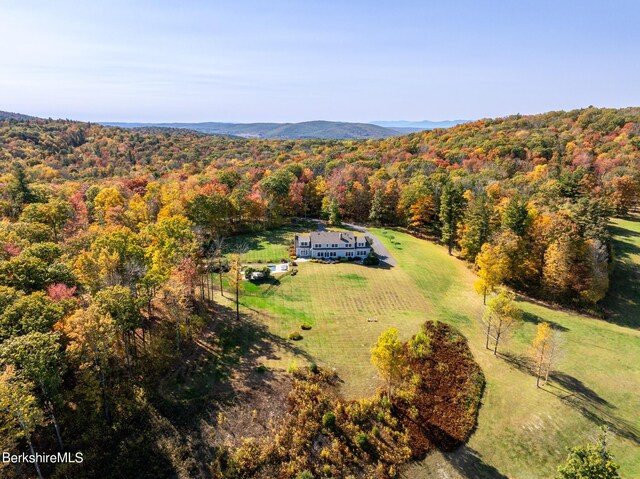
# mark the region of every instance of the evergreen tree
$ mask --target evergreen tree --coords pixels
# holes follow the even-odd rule
[[[385,223],[385,220],[388,215],[387,212],[387,208],[384,191],[381,189],[376,189],[373,198],[369,218],[370,222],[376,225],[381,225]]]
[[[488,241],[490,235],[491,209],[487,195],[481,195],[472,199],[465,213],[464,224],[460,240],[463,255],[466,260],[473,261],[481,250],[483,244]]]
[[[503,214],[502,222],[504,227],[512,231],[520,237],[524,236],[530,224],[529,218],[529,214],[526,203],[525,201],[518,197],[513,197],[508,203]]]
[[[457,238],[457,225],[463,214],[464,200],[462,192],[460,187],[448,181],[443,189],[440,201],[440,209],[441,233],[442,241],[448,245],[448,252],[451,256],[454,243]]]

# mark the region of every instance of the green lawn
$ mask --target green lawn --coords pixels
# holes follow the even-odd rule
[[[244,309],[263,321],[273,333],[286,338],[291,331],[300,331],[305,338],[294,345],[301,349],[296,358],[284,351],[263,361],[270,366],[286,368],[291,361],[312,361],[335,368],[344,382],[343,391],[347,397],[369,395],[378,383],[369,361],[369,350],[378,334],[393,324],[406,339],[427,319],[438,319],[454,325],[464,333],[487,378],[487,387],[477,430],[466,447],[447,455],[435,454],[406,470],[406,477],[490,477],[543,478],[552,477],[556,466],[565,456],[565,447],[586,441],[600,423],[608,423],[613,433],[611,446],[622,466],[622,477],[640,477],[640,331],[626,326],[634,324],[633,307],[626,302],[608,322],[554,309],[525,300],[519,301],[527,319],[504,350],[513,359],[497,358],[485,349],[479,322],[483,309],[481,300],[472,290],[474,275],[464,262],[448,256],[444,248],[399,232],[373,229],[372,233],[381,239],[400,265],[387,269],[348,264],[327,265],[301,262],[298,276],[284,276],[274,284],[256,286],[248,284],[242,302]],[[564,352],[558,364],[558,373],[549,386],[537,390],[534,379],[519,366],[519,360],[526,355],[537,321],[551,321],[562,330]],[[615,233],[627,250],[616,257],[633,273],[640,268],[638,250],[640,227],[637,221],[617,221]],[[615,304],[616,295],[637,303],[637,292],[614,277],[611,304]],[[299,327],[303,321],[313,325],[312,331],[301,331]],[[366,322],[369,317],[378,322]]]
[[[294,235],[298,233],[304,233],[317,228],[315,222],[303,220],[296,224],[252,234],[246,234],[230,238],[226,240],[224,249],[226,253],[230,253],[239,248],[247,249],[247,252],[241,255],[243,263],[254,263],[258,262],[269,263],[278,263],[282,259],[289,259],[289,249],[292,244]]]

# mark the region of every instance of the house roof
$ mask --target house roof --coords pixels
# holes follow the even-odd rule
[[[354,239],[354,235],[349,232],[323,231],[319,231],[315,232],[311,232],[310,235],[313,244],[320,243],[338,243],[349,244],[353,243]]]
[[[338,244],[344,246],[348,246],[352,247],[354,243],[359,241],[369,243],[364,235],[355,235],[350,232],[324,231],[316,231],[308,234],[295,236],[296,244],[301,241],[304,242],[310,242],[315,245],[318,244]]]

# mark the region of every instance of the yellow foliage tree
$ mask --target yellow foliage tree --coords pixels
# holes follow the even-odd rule
[[[406,359],[403,353],[403,347],[402,343],[398,338],[399,331],[395,328],[387,328],[378,338],[371,351],[371,362],[375,365],[387,384],[387,394],[390,399],[392,395],[393,388],[403,377],[406,366]]]
[[[482,318],[485,325],[487,338],[486,347],[489,348],[489,344],[490,338],[494,343],[493,352],[496,356],[500,342],[504,340],[520,322],[522,318],[522,312],[514,305],[515,294],[503,288],[502,288],[496,297],[490,300],[486,311]]]
[[[26,378],[17,376],[14,366],[6,366],[0,374],[0,428],[3,432],[3,445],[7,441],[16,441],[23,438],[27,441],[31,455],[36,456],[31,438],[33,433],[37,427],[45,424],[45,416],[38,405],[38,401],[33,392],[33,385]],[[39,479],[43,478],[37,459],[34,464]]]
[[[476,258],[477,273],[480,278],[474,283],[474,287],[478,294],[483,295],[483,304],[486,304],[486,298],[489,293],[495,292],[496,288],[502,284],[508,276],[509,270],[509,260],[500,246],[495,246],[489,243],[485,243],[482,247],[480,252]]]

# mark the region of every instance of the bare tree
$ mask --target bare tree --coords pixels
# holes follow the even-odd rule
[[[214,240],[214,257],[216,258],[218,267],[219,281],[220,293],[224,298],[223,281],[223,269],[222,264],[224,256],[223,254],[223,250],[225,238],[221,236],[217,236]]]
[[[230,275],[232,284],[235,290],[236,319],[239,320],[240,318],[239,310],[240,286],[242,279],[242,270],[241,255],[248,251],[248,245],[241,243],[236,246],[235,251],[232,255],[230,267]]]

